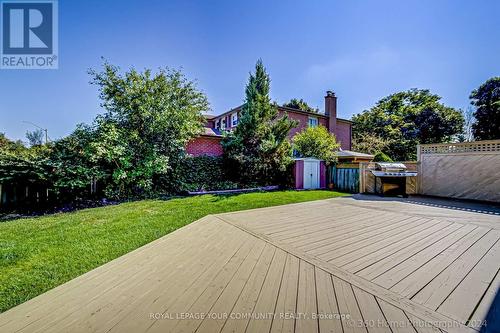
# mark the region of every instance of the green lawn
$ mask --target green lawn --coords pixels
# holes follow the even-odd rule
[[[50,289],[177,229],[206,215],[211,214],[329,198],[346,195],[342,193],[328,191],[282,191],[284,192],[253,193],[228,196],[214,196],[210,195],[168,200],[146,200],[105,207],[82,210],[77,212],[56,214],[37,218],[23,219],[0,223],[0,311],[4,311],[16,305],[26,301]]]

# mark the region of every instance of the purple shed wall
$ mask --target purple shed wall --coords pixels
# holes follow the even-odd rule
[[[326,165],[324,161],[321,161],[320,164],[320,188],[326,188]]]
[[[294,165],[293,174],[294,172],[295,185],[295,189],[304,189],[304,161],[302,160],[296,160]],[[326,165],[324,161],[320,161],[320,175],[319,173],[320,181],[320,188],[324,189],[327,185],[327,170]]]
[[[296,160],[295,163],[294,167],[295,183],[295,188],[298,189],[303,189],[304,184],[303,183],[304,165],[304,161],[302,160]]]

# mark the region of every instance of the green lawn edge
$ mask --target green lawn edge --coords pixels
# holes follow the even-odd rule
[[[35,218],[21,219],[0,223],[0,313],[5,311],[93,269],[106,263],[207,215],[242,210],[274,206],[344,196],[349,194],[331,191],[318,190],[316,191],[290,191],[262,192],[233,195],[207,195],[166,200],[146,200],[124,203],[118,205],[87,209],[69,213],[62,213]]]

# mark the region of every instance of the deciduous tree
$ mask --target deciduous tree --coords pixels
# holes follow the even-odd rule
[[[320,125],[315,127],[308,127],[295,135],[293,139],[293,147],[298,152],[301,157],[312,157],[324,160],[328,163],[334,162],[336,159],[336,153],[340,146],[337,142],[335,136],[328,131],[325,127]]]
[[[472,126],[473,135],[476,140],[481,140],[500,139],[500,77],[494,77],[488,80],[470,94],[471,103],[476,109],[474,116],[476,121]]]
[[[385,153],[395,160],[412,160],[416,158],[416,146],[420,143],[437,143],[449,141],[458,134],[462,132],[464,121],[462,114],[456,109],[446,106],[440,102],[441,97],[432,93],[428,90],[412,89],[404,92],[399,92],[383,98],[373,107],[353,117],[354,124],[353,133],[355,139],[366,134],[374,135],[390,141]]]
[[[96,138],[91,145],[97,157],[112,168],[113,192],[118,196],[146,195],[170,189],[161,188],[175,183],[175,170],[184,156],[186,143],[201,132],[203,121],[202,112],[209,110],[209,105],[206,96],[196,88],[195,83],[187,79],[180,71],[166,68],[154,73],[150,70],[139,72],[134,69],[121,73],[117,67],[105,62],[102,72],[91,70],[92,83],[98,86],[102,103],[107,113],[97,119],[94,125]]]

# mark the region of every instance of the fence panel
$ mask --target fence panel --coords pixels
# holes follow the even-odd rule
[[[359,167],[345,167],[341,165],[331,167],[330,173],[332,177],[332,181],[335,189],[346,192],[355,193],[359,192]]]
[[[420,171],[420,193],[428,195],[466,199],[500,202],[500,140],[490,140],[465,143],[441,144],[428,144],[419,146],[418,155],[421,164]]]
[[[24,210],[37,209],[45,207],[53,199],[49,193],[49,189],[45,185],[37,184],[8,184],[4,183],[0,185],[0,211],[20,208]]]

